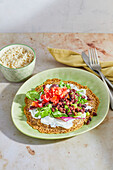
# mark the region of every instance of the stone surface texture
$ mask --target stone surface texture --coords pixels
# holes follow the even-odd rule
[[[33,169],[44,170],[76,170],[112,170],[113,168],[113,111],[109,110],[108,114],[104,121],[100,125],[94,129],[88,132],[78,136],[63,140],[44,140],[36,139],[26,136],[16,129],[11,119],[11,105],[14,97],[17,91],[24,82],[20,83],[11,83],[6,80],[0,71],[0,169],[11,170],[23,170],[25,169],[29,170]],[[88,48],[92,47],[96,47],[98,51],[101,60],[108,60],[113,61],[113,34],[110,34],[78,33],[21,33],[21,34],[17,33],[0,33],[0,49],[6,45],[14,43],[21,43],[26,44],[32,47],[36,52],[36,64],[33,75],[47,69],[65,66],[65,65],[59,63],[48,53],[47,47],[61,48],[73,50],[77,52],[81,53],[83,50],[87,52]]]

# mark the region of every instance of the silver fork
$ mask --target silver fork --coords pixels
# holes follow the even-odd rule
[[[99,61],[98,55],[96,49],[90,49],[92,50],[88,50],[89,55],[89,59],[91,67],[100,74],[100,75],[108,90],[110,97],[110,104],[112,111],[113,109],[113,97],[111,92],[105,80],[104,76],[101,71],[101,67]]]

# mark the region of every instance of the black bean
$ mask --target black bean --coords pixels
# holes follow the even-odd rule
[[[82,110],[85,112],[85,108],[83,106]]]
[[[58,105],[55,107],[58,109],[61,107]]]
[[[56,107],[58,105],[56,104],[52,104],[53,107]]]
[[[73,99],[69,98],[67,99],[70,101]]]
[[[81,110],[79,108],[75,108],[75,111],[78,112]]]
[[[33,106],[30,106],[29,110],[30,109],[31,110],[37,107]]]
[[[56,109],[52,108],[52,112],[56,111],[54,110]]]
[[[70,93],[73,93],[73,89],[70,89]]]
[[[88,109],[88,112],[91,113],[91,109]]]
[[[71,98],[74,99],[75,93],[73,93],[72,95],[71,93]]]
[[[77,91],[74,89],[71,90],[75,93]]]
[[[68,96],[68,94],[66,94],[65,97],[66,99]]]
[[[83,105],[80,103],[77,105],[80,107]]]
[[[59,111],[62,112],[63,112],[63,108],[61,107],[59,107]]]
[[[88,120],[86,124],[88,125],[90,122],[90,120]]]
[[[95,112],[93,112],[93,116],[97,116],[97,113]]]
[[[88,98],[86,99],[89,101],[92,99]]]
[[[58,100],[61,102],[62,102],[65,100],[63,99]]]
[[[81,109],[81,112],[84,113],[84,111],[85,110]]]
[[[81,96],[81,98],[85,99],[85,96]]]
[[[43,85],[43,89],[47,86]]]
[[[70,106],[69,109],[72,110],[73,110],[73,107]]]
[[[86,108],[87,105],[85,104],[83,104],[82,107]]]
[[[90,116],[88,120],[90,120],[91,122],[92,118]]]

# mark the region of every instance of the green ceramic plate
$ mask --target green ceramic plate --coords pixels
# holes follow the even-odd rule
[[[72,68],[64,67],[62,68],[57,68],[44,71],[37,74],[25,82],[20,88],[16,94],[13,101],[12,106],[11,112],[13,121],[18,130],[27,135],[31,137],[43,139],[57,139],[66,138],[81,134],[86,132],[94,128],[100,124],[104,119],[106,116],[108,112],[109,106],[109,95],[107,90],[103,82],[96,76],[91,73],[88,72],[83,70]],[[98,97],[100,101],[100,104],[98,110],[98,116],[94,117],[89,125],[85,125],[81,128],[73,132],[62,134],[45,134],[41,133],[36,130],[35,130],[26,123],[26,118],[23,112],[24,102],[24,100],[26,92],[37,86],[41,84],[48,79],[52,79],[50,78],[59,78],[63,80],[69,80],[77,82],[80,84],[85,85],[87,85]]]

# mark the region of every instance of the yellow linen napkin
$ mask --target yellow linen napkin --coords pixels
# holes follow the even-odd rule
[[[85,63],[82,58],[81,55],[75,52],[70,50],[60,49],[48,48],[49,51],[54,58],[59,62],[70,66],[77,67],[82,67],[91,72],[94,73]],[[113,61],[103,61],[105,62],[100,62],[100,64],[102,68],[102,70],[101,70],[104,75],[113,83]]]

